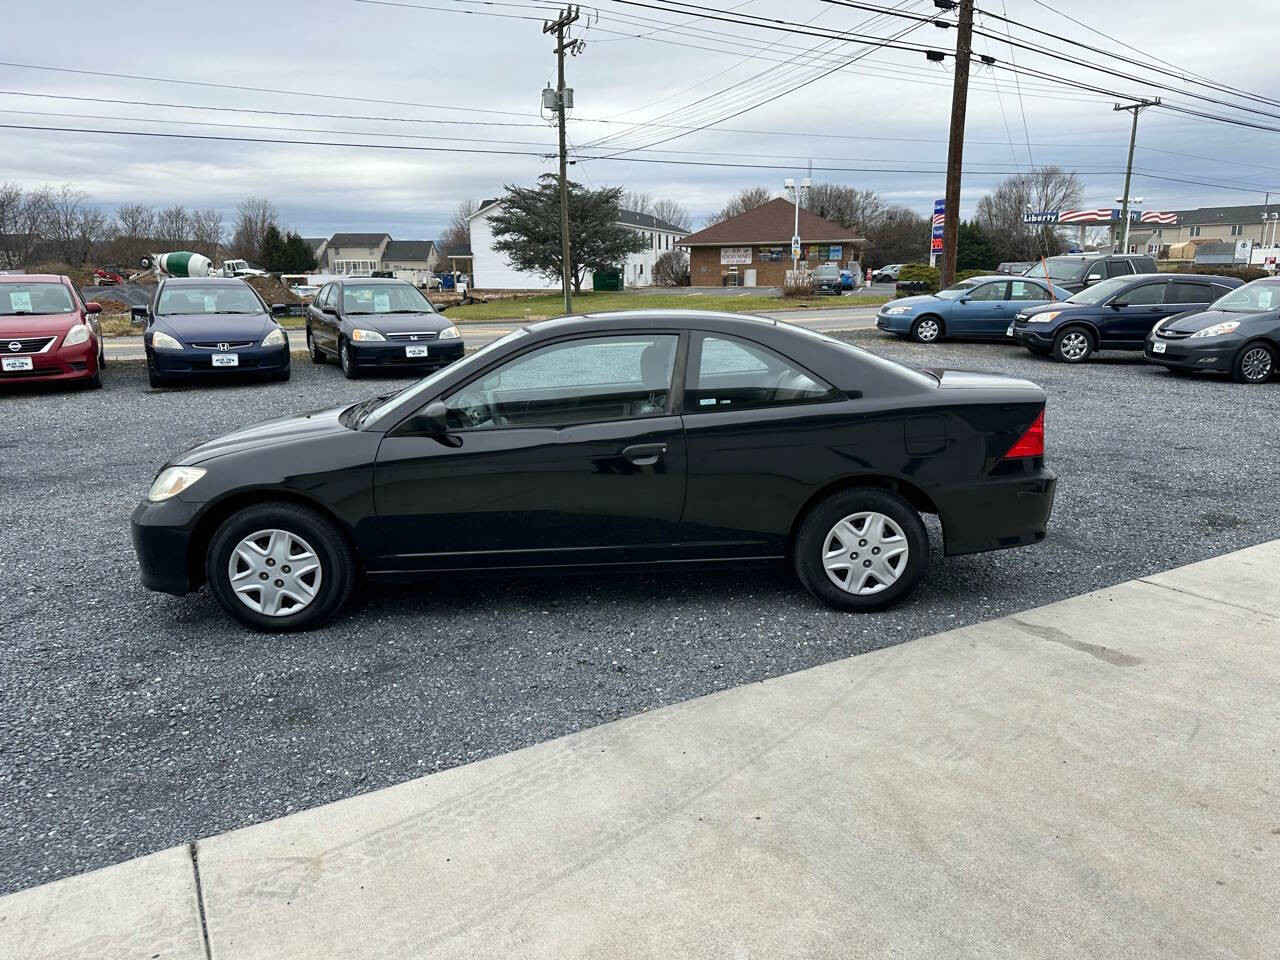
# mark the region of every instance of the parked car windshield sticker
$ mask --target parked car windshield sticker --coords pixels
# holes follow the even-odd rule
[[[10,302],[10,308],[12,312],[32,312],[32,301],[30,292],[15,292],[9,294]]]
[[[1272,291],[1268,290],[1263,290],[1259,292],[1259,306],[1263,309],[1270,309],[1272,302]]]
[[[203,297],[204,305],[204,312],[215,312],[216,308],[216,304],[215,297],[210,295],[206,295]]]
[[[386,294],[375,294],[373,298],[375,312],[390,312],[390,297]]]

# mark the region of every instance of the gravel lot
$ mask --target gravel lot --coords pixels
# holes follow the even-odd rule
[[[1049,391],[1048,456],[1062,477],[1049,540],[1037,547],[935,562],[923,587],[905,605],[881,614],[854,617],[818,607],[785,572],[509,579],[378,589],[359,599],[339,622],[315,634],[277,637],[251,634],[230,624],[205,592],[183,599],[147,593],[138,586],[126,518],[162,461],[193,442],[276,413],[352,401],[387,385],[346,382],[333,366],[317,368],[297,357],[291,383],[150,392],[141,363],[112,365],[103,392],[0,393],[0,496],[9,504],[0,554],[0,679],[0,894],[507,751],[636,712],[1013,612],[1273,538],[1280,522],[1276,483],[1280,452],[1280,384],[1251,388],[1220,381],[1182,381],[1122,353],[1071,369],[1006,346],[977,344],[909,345],[868,331],[847,337],[909,363],[1002,371],[1036,380]]]

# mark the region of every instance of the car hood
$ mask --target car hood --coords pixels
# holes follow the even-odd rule
[[[261,340],[277,325],[268,314],[167,314],[156,317],[153,329],[163,331],[185,343],[209,341]]]
[[[375,313],[371,314],[347,314],[344,318],[351,325],[384,333],[437,332],[451,325],[452,321],[439,314],[430,312],[406,314]]]
[[[193,465],[224,456],[267,446],[273,446],[350,432],[339,421],[339,416],[348,406],[319,409],[272,419],[230,432],[192,447],[171,461],[175,465]]]
[[[951,302],[932,295],[916,295],[896,299],[887,302],[882,309],[904,306],[913,309],[928,304],[940,307]]]
[[[0,316],[0,338],[6,339],[21,336],[44,335],[52,335],[64,333],[73,325],[83,322],[77,313],[45,315],[33,314]]]
[[[1095,308],[1064,301],[1055,301],[1047,303],[1040,304],[1022,309],[1017,312],[1022,315],[1031,316],[1050,311],[1069,311],[1082,309],[1091,310]]]
[[[1161,330],[1183,333],[1192,333],[1228,321],[1238,321],[1243,322],[1254,319],[1274,317],[1275,311],[1249,312],[1209,310],[1182,314],[1163,324]]]

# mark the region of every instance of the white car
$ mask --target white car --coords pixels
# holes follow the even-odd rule
[[[903,264],[889,264],[881,267],[873,273],[873,282],[895,282],[898,280]]]

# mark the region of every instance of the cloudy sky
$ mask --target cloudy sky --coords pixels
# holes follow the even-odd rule
[[[284,0],[187,7],[44,0],[7,9],[0,55],[0,182],[75,184],[106,208],[128,201],[232,209],[246,194],[269,196],[291,226],[308,236],[347,230],[384,230],[399,238],[434,238],[460,197],[486,198],[553,169],[554,131],[539,115],[540,90],[556,76],[552,42],[540,26],[551,5],[540,0],[403,0]],[[567,67],[576,98],[569,136],[578,153],[604,158],[577,162],[572,176],[591,185],[618,185],[685,203],[696,224],[738,188],[806,175],[876,190],[923,213],[942,192],[953,60],[930,64],[922,51],[871,48],[837,33],[898,38],[900,45],[954,49],[955,31],[822,0],[694,0],[731,21],[705,19],[668,0],[596,0],[572,31],[586,47]],[[1113,112],[1114,96],[1065,86],[1056,77],[1277,128],[1266,132],[1156,108],[1141,115],[1134,191],[1153,210],[1223,203],[1262,203],[1265,189],[1280,195],[1280,70],[1274,50],[1274,0],[1233,0],[1218,17],[1200,0],[1168,0],[1160,5],[1097,0],[979,0],[978,9],[1009,16],[1015,41],[1052,47],[1124,74],[1119,78],[976,35],[975,52],[1044,76],[975,71],[968,110],[964,213],[1002,174],[1048,163],[1076,169],[1088,187],[1084,206],[1110,206],[1122,187],[1130,114]],[[1249,101],[1161,75],[1153,63],[1262,98]],[[857,0],[862,4],[933,16],[933,0]],[[751,28],[748,16],[783,18],[812,34]],[[15,125],[164,133],[162,137],[26,130]],[[980,13],[978,31],[1003,36],[1006,23]],[[1197,99],[1192,93],[1252,107],[1252,114]],[[1117,57],[1069,47],[1067,38],[1089,43]],[[302,140],[301,145],[240,140]],[[234,139],[181,139],[180,134]]]

